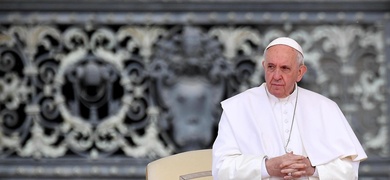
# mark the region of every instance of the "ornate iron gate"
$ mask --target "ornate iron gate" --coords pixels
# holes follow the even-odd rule
[[[179,152],[193,149],[210,148],[215,137],[220,113],[219,101],[263,82],[261,61],[264,48],[274,38],[280,36],[290,36],[302,43],[305,54],[305,60],[309,70],[300,85],[325,95],[338,103],[347,117],[368,154],[370,158],[361,164],[360,175],[362,179],[386,179],[390,177],[388,170],[390,164],[388,78],[387,72],[390,60],[390,6],[388,1],[304,1],[300,2],[270,1],[130,1],[33,1],[0,1],[0,178],[54,179],[144,179],[146,164],[155,159]]]

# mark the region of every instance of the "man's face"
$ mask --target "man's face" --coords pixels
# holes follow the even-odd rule
[[[291,94],[293,91],[295,83],[300,81],[306,71],[306,66],[302,65],[299,65],[297,60],[298,52],[294,49],[288,46],[284,45],[277,45],[270,47],[267,51],[265,59],[262,64],[265,71],[265,78],[268,91],[275,96],[279,98],[284,98]]]

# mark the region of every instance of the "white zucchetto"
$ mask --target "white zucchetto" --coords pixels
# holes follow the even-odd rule
[[[286,37],[280,37],[276,39],[271,42],[265,49],[265,51],[269,48],[275,45],[285,45],[289,46],[293,48],[302,54],[302,56],[304,56],[302,48],[296,41],[290,38]]]

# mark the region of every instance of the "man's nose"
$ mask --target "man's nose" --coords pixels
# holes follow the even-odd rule
[[[279,69],[277,69],[274,71],[273,78],[279,80],[277,79],[281,79],[282,75],[281,77],[281,70]]]

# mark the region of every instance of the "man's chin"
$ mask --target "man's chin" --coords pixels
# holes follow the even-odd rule
[[[286,95],[281,91],[277,91],[273,90],[274,91],[270,91],[271,94],[278,98],[282,98]]]

